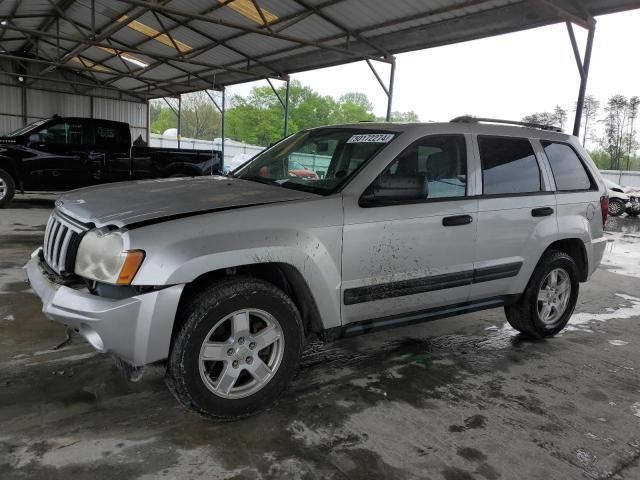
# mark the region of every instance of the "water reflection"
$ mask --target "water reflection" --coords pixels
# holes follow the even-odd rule
[[[605,226],[605,230],[611,232],[636,233],[640,232],[640,218],[632,216],[625,215],[618,217],[609,217]]]

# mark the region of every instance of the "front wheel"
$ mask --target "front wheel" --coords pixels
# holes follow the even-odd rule
[[[621,200],[617,199],[611,199],[610,198],[608,212],[609,210],[609,215],[616,217],[616,216],[620,216],[625,210],[625,206],[623,202]]]
[[[11,201],[15,194],[15,183],[12,176],[6,171],[0,168],[0,208],[2,208],[8,204]]]
[[[579,290],[578,268],[572,257],[563,252],[557,251],[549,251],[543,256],[535,270],[524,293],[516,303],[505,307],[505,313],[508,321],[513,328],[526,335],[537,338],[553,336],[562,330],[568,322],[576,306]]]
[[[172,347],[167,375],[168,386],[182,404],[210,417],[225,420],[236,419],[256,413],[273,404],[296,373],[303,346],[303,327],[298,310],[289,297],[278,288],[262,280],[250,278],[235,278],[210,285],[189,301],[183,310],[181,318],[184,322],[176,334]]]

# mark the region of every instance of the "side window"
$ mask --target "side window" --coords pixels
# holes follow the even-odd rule
[[[35,135],[39,136],[37,140],[38,141],[47,145],[79,145],[83,144],[83,129],[81,123],[67,122],[62,122],[50,125],[38,131]]]
[[[403,151],[383,172],[380,177],[386,179],[397,177],[414,177],[418,179],[426,179],[428,187],[425,199],[462,197],[466,195],[467,173],[467,166],[466,143],[463,135],[432,135],[419,140]]]
[[[592,186],[591,179],[587,173],[583,164],[572,147],[566,144],[545,141],[541,141],[542,145],[548,159],[555,179],[557,190],[563,191],[580,190],[589,190]]]
[[[97,124],[95,127],[95,143],[97,146],[108,145],[114,146],[115,145],[121,145],[126,143],[124,136],[124,132],[115,125],[105,124]]]
[[[539,192],[541,189],[540,170],[531,143],[526,139],[506,137],[496,137],[478,136],[478,144],[482,166],[483,184],[483,191],[484,195],[503,194],[511,194]]]

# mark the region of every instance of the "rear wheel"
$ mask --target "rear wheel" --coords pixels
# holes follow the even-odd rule
[[[212,284],[188,302],[183,312],[184,323],[176,334],[169,360],[167,383],[179,401],[185,405],[213,418],[230,420],[253,414],[273,404],[295,374],[303,347],[303,330],[299,312],[289,297],[273,285],[258,279],[240,278]]]
[[[0,208],[4,207],[11,201],[15,194],[15,183],[12,176],[6,171],[0,168]]]
[[[565,327],[574,310],[577,301],[579,289],[578,268],[572,257],[563,252],[557,251],[549,251],[543,257],[536,268],[524,293],[515,304],[505,307],[505,313],[508,321],[512,327],[524,334],[538,338],[552,336],[556,334]]]
[[[624,214],[625,206],[624,204],[621,200],[613,198],[615,199],[610,199],[609,204],[609,215],[614,216],[620,216],[623,212]]]

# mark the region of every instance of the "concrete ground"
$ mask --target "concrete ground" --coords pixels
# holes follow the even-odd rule
[[[640,255],[639,219],[615,218],[606,262],[587,284],[582,284],[579,305],[568,329],[556,338],[542,341],[527,341],[506,325],[502,310],[493,310],[328,344],[311,344],[307,352],[299,376],[277,406],[258,416],[234,423],[213,423],[181,408],[165,388],[161,369],[151,370],[141,383],[129,383],[119,375],[108,356],[97,354],[79,338],[57,350],[52,349],[66,338],[64,327],[44,320],[38,298],[26,287],[20,267],[40,243],[53,196],[33,195],[19,198],[11,208],[0,211],[0,479],[206,479],[426,478],[452,480],[483,479],[640,479]]]

